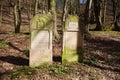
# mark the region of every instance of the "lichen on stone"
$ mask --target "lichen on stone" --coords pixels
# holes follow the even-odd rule
[[[62,55],[62,63],[71,62],[77,62],[81,61],[83,57],[83,53],[82,48],[79,47],[79,48],[75,50],[71,49],[68,47],[64,47],[64,49]]]
[[[52,22],[53,18],[52,20],[52,15],[50,13],[46,13],[44,14],[39,14],[35,15],[33,19],[32,18],[30,27],[31,31],[35,29],[52,29],[49,27],[53,27],[51,26],[47,26]]]
[[[67,30],[69,26],[69,22],[78,22],[79,24],[79,17],[76,15],[68,15],[68,17],[67,17],[64,25],[63,26],[63,31],[66,31]]]

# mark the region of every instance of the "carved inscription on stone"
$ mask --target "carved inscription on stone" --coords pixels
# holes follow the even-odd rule
[[[31,45],[31,49],[49,49],[50,45],[50,36],[48,31],[40,31],[36,36],[34,40],[33,40]]]
[[[73,31],[79,30],[78,22],[69,22],[68,30]]]

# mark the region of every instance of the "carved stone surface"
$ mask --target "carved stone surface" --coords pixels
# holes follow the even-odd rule
[[[78,22],[69,22],[68,30],[71,31],[79,31],[79,29]]]
[[[83,41],[82,37],[79,31],[75,31],[77,32],[64,32],[63,37],[63,47],[62,60],[63,64],[65,62],[77,62],[82,60],[83,55],[82,51]]]
[[[82,37],[80,33],[81,32],[75,31],[77,32],[64,32],[63,42],[63,46],[66,47],[68,47],[74,50],[78,49],[77,48],[77,47],[81,47],[82,45]]]
[[[29,65],[32,67],[36,67],[42,64],[47,63],[52,63],[52,28],[54,23],[52,19],[52,15],[48,14],[39,14],[37,15],[32,19],[30,28],[31,34],[31,39],[30,52],[30,56]]]
[[[62,56],[62,63],[71,62],[75,62],[82,61],[83,55],[82,49],[83,45],[83,38],[79,29],[79,20],[77,16],[75,16],[71,15],[73,16],[68,17],[65,23],[66,25],[65,24],[65,29],[63,33],[63,49],[62,53],[63,51]]]
[[[36,36],[32,42],[31,45],[31,49],[49,49],[50,45],[50,35],[48,31],[40,31]]]
[[[31,43],[30,58],[30,66],[38,66],[43,63],[52,63],[52,32],[50,31],[51,32],[47,31],[40,31],[36,36],[32,42]]]

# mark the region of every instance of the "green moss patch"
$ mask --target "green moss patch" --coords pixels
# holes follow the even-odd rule
[[[52,15],[49,13],[45,13],[47,14],[41,14],[35,15],[35,16],[31,21],[31,26],[30,24],[31,30],[38,29],[51,29],[49,28],[53,26],[48,26],[52,21]]]
[[[83,56],[83,52],[81,48],[78,48],[78,50],[73,50],[67,47],[65,47],[63,52],[62,55],[62,63],[71,62],[77,62],[81,60],[82,60]]]
[[[51,69],[50,69],[52,72],[53,73],[56,75],[58,75],[69,74],[72,70],[72,68],[68,66],[64,65],[55,65],[51,66]]]
[[[65,25],[63,26],[63,30],[67,30],[68,26],[69,26],[69,22],[79,22],[79,17],[76,15],[68,15],[67,19],[66,17]]]
[[[33,41],[36,35],[42,30],[46,30],[51,31],[52,30],[54,25],[52,24],[54,24],[53,19],[53,18],[52,14],[48,13],[44,14],[39,14],[35,15],[33,19],[31,21],[30,26],[31,34],[32,34],[31,38],[32,36],[31,41]]]
[[[77,22],[79,19],[79,17],[75,15],[68,15],[67,21],[68,20]]]
[[[8,43],[3,41],[0,41],[0,48],[2,48],[8,45]]]
[[[39,68],[31,68],[26,66],[21,69],[17,71],[12,73],[13,74],[9,74],[11,75],[11,79],[13,80],[17,80],[17,79],[20,75],[22,77],[26,75],[30,78],[34,73],[35,75],[35,71],[39,70],[37,69]]]

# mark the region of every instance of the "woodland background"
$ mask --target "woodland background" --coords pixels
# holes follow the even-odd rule
[[[55,80],[119,80],[120,78],[120,48],[119,50],[120,42],[120,0],[65,0],[55,0],[55,5],[53,10],[51,9],[50,2],[54,0],[0,0],[0,80]],[[30,30],[30,22],[33,17],[37,14],[42,13],[46,13],[48,12],[52,12],[57,17],[53,20],[57,23],[54,29],[53,52],[53,56],[54,64],[52,65],[46,65],[46,64],[40,67],[34,68],[30,68],[29,66],[29,62]],[[62,65],[61,62],[62,32],[62,25],[64,22],[64,16],[66,17],[68,14],[77,15],[81,18],[80,19],[81,31],[84,36],[84,58],[83,63],[75,63]],[[65,10],[65,6],[67,6],[66,8]]]

